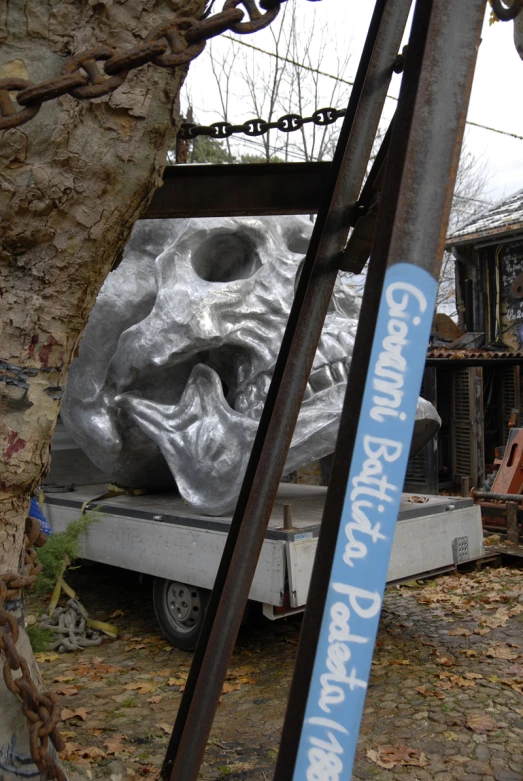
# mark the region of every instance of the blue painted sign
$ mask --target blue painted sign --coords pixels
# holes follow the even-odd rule
[[[293,781],[348,781],[351,776],[394,535],[411,442],[419,391],[423,373],[438,283],[428,272],[410,264],[403,263],[391,266],[386,274],[344,506],[298,752]]]

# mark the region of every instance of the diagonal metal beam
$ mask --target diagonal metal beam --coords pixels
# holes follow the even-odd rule
[[[377,0],[376,6],[336,152],[326,196],[315,227],[263,413],[226,545],[162,772],[164,778],[170,777],[172,781],[195,781],[197,776],[243,613],[273,504],[336,278],[339,261],[348,233],[351,210],[358,198],[409,10],[411,0]]]
[[[311,762],[327,743],[318,725],[329,722],[329,739],[336,750],[323,758],[339,777],[350,777],[364,699],[379,611],[360,620],[351,601],[351,637],[361,643],[337,650],[337,661],[350,658],[351,675],[358,678],[357,688],[347,677],[342,683],[338,664],[336,694],[339,707],[320,708],[317,693],[322,690],[322,675],[333,641],[329,634],[330,608],[347,583],[347,593],[365,583],[365,592],[375,600],[383,593],[387,567],[387,546],[391,546],[395,520],[395,507],[387,514],[384,506],[376,507],[384,536],[375,540],[360,533],[357,544],[369,543],[358,550],[358,559],[347,558],[347,543],[353,533],[352,490],[362,473],[360,442],[369,426],[365,399],[372,397],[374,363],[390,332],[381,312],[389,311],[381,290],[389,278],[397,280],[384,290],[388,296],[393,287],[421,293],[414,283],[425,286],[424,336],[410,341],[418,363],[403,367],[410,377],[409,398],[412,418],[422,373],[435,296],[485,6],[484,0],[456,0],[450,6],[446,0],[418,0],[402,89],[394,128],[371,260],[330,481],[276,771],[275,781],[299,780],[315,772]],[[404,441],[402,469],[384,471],[387,486],[400,492],[407,462]],[[388,424],[382,437],[410,438],[407,413],[396,429]],[[412,321],[415,328],[423,323],[417,315]],[[373,343],[368,334],[376,334]]]

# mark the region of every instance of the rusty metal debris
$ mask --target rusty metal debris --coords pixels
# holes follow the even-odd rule
[[[49,739],[57,751],[61,751],[65,744],[57,729],[61,716],[59,699],[54,692],[40,692],[32,678],[27,660],[18,653],[16,646],[19,636],[19,628],[14,614],[4,606],[6,601],[18,596],[20,589],[29,588],[33,585],[43,566],[37,562],[34,546],[38,547],[44,544],[47,538],[40,530],[40,523],[37,519],[29,517],[26,522],[24,545],[24,561],[22,573],[7,573],[2,576],[0,583],[0,649],[4,657],[3,674],[6,688],[22,700],[22,707],[28,723],[30,752],[36,766],[44,778],[66,781],[65,773],[50,752]],[[21,676],[14,678],[12,671],[21,671]]]
[[[66,61],[61,75],[39,84],[15,77],[0,79],[0,131],[22,125],[34,118],[44,102],[69,94],[80,100],[97,98],[112,93],[123,84],[130,70],[152,63],[161,68],[173,68],[187,64],[201,54],[205,46],[206,41],[228,30],[241,35],[256,32],[268,26],[278,15],[282,0],[272,1],[264,12],[260,12],[254,0],[226,0],[221,12],[200,20],[190,17],[174,16],[170,21],[152,29],[145,42],[129,49],[123,50],[102,46],[78,53]],[[250,21],[242,21],[245,12],[238,5],[243,5]],[[10,93],[16,93],[16,102],[21,109],[17,107],[11,98]],[[98,66],[101,61],[105,63],[103,70]]]

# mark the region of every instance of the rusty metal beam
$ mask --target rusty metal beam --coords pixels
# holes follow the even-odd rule
[[[353,619],[356,613],[370,622],[371,614],[363,615],[351,605],[351,632],[359,636],[350,649],[330,637],[330,627],[349,633],[348,617],[332,619],[328,608],[349,583],[365,582],[366,593],[382,597],[387,571],[379,554],[379,546],[361,549],[364,555],[345,558],[347,540],[352,538],[353,498],[347,481],[354,489],[362,475],[362,442],[372,417],[367,400],[372,397],[378,355],[388,333],[389,301],[380,301],[380,320],[376,319],[376,287],[385,280],[387,295],[399,284],[415,289],[415,281],[421,279],[427,291],[423,339],[428,336],[445,238],[485,6],[484,0],[418,0],[411,35],[420,34],[416,46],[409,46],[404,79],[397,112],[369,270],[319,540],[275,776],[276,781],[297,781],[323,771],[322,761],[331,761],[336,777],[350,778],[372,655],[355,652],[355,648],[371,648],[357,643],[364,635]],[[410,363],[403,368],[411,375],[411,415],[415,401],[413,387],[419,388],[424,344],[412,338],[410,344],[416,344],[417,374]],[[407,463],[404,457],[401,474],[383,473],[399,495]],[[389,558],[394,527],[383,522],[374,528],[383,528]],[[319,726],[339,731],[326,733],[333,743],[318,742],[314,729]],[[372,616],[374,623],[365,627],[365,639],[373,643],[378,620],[376,611]],[[337,692],[327,703],[317,696],[323,685]],[[404,108],[410,116],[404,126],[404,139],[397,136]],[[414,94],[406,95],[407,82],[418,70],[419,76],[413,79]],[[391,424],[384,435],[401,441]],[[358,457],[355,472],[350,468],[354,450]],[[333,561],[339,583],[332,584]],[[372,333],[376,341],[371,357]],[[416,317],[412,322],[419,326],[422,318]],[[370,273],[374,263],[378,275]],[[331,658],[329,642],[335,650]],[[342,512],[345,526],[340,529]],[[353,684],[357,671],[358,687]]]
[[[378,0],[334,159],[325,197],[314,230],[258,431],[226,545],[162,772],[164,779],[170,775],[171,781],[195,781],[197,776],[260,551],[289,446],[335,282],[340,257],[348,234],[351,213],[358,198],[410,6],[410,0]]]
[[[329,173],[330,162],[276,163],[225,165],[179,165],[167,167],[163,175],[164,183],[155,193],[142,218],[149,219],[297,214],[312,214],[318,211]]]

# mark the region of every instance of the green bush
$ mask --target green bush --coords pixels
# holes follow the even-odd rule
[[[65,531],[51,534],[43,547],[37,549],[37,559],[43,566],[43,570],[38,577],[33,590],[39,594],[46,593],[54,589],[63,568],[64,560],[75,561],[80,555],[80,538],[93,523],[100,521],[102,516],[98,510],[85,513],[77,520],[69,523]]]

